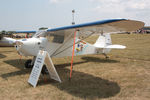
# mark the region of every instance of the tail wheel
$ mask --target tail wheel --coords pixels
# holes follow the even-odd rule
[[[31,64],[32,60],[30,59],[26,61],[25,64],[25,68],[32,68],[34,66],[32,65]]]

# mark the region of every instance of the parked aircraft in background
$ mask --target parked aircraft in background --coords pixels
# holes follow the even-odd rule
[[[14,31],[12,32],[13,34],[14,32],[13,37],[14,38],[10,38],[8,37],[4,37],[1,33],[0,36],[0,47],[13,47],[16,40],[17,39],[13,39],[16,38],[23,38],[23,37],[19,35],[18,34],[22,34],[21,35],[23,34],[25,39],[26,38],[30,38],[28,34],[28,32],[34,34],[37,32],[35,31],[29,31],[25,32],[27,31],[22,31],[22,33],[19,33],[19,31],[17,32]],[[16,36],[14,36],[15,33],[16,35],[17,34]],[[25,34],[26,34],[26,35],[25,36]]]
[[[0,47],[13,47],[14,46],[13,42],[14,44],[16,40],[15,39],[6,37],[0,36]]]

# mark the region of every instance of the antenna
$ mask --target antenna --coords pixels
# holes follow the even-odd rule
[[[72,10],[72,25],[76,25],[75,24],[74,18],[75,10]]]

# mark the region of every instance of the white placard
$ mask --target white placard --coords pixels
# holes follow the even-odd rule
[[[43,66],[46,54],[47,53],[43,51],[39,51],[39,52],[36,58],[34,65],[32,69],[32,71],[29,78],[28,82],[35,87],[36,87],[37,83],[38,80]]]
[[[28,82],[35,87],[36,87],[38,81],[42,68],[44,64],[45,61],[45,63],[49,73],[50,77],[55,80],[61,82],[61,81],[57,72],[49,55],[47,52],[48,51],[42,51],[40,50],[36,58],[32,71],[29,78]]]
[[[45,63],[51,78],[55,80],[60,82],[61,84],[61,81],[58,74],[56,70],[50,57],[48,53],[46,53]]]

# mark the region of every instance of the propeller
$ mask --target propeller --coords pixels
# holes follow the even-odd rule
[[[23,44],[24,43],[20,41],[16,41],[14,44],[15,47],[19,55],[21,55],[21,52],[20,54],[19,49]]]
[[[17,40],[14,44],[15,47],[19,56],[20,56],[18,61],[18,65],[20,63],[22,63],[22,56],[20,52],[19,51],[19,47],[23,45],[23,42],[18,41]]]

